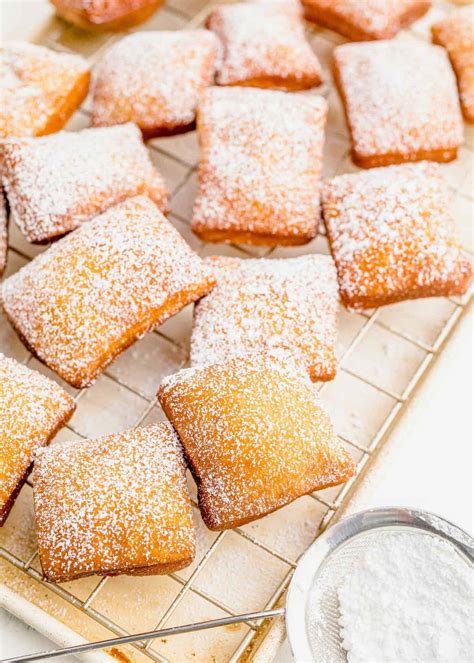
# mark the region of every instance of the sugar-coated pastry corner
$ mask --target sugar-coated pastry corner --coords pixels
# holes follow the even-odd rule
[[[40,136],[61,130],[86,96],[89,88],[90,74],[90,67],[86,60],[80,56],[59,52],[40,46],[20,41],[4,41],[0,46],[0,65],[2,69],[0,128],[0,139],[16,136]]]
[[[31,469],[35,451],[48,443],[71,416],[75,408],[75,404],[71,396],[58,384],[15,360],[0,353],[0,526],[3,525]]]
[[[473,56],[474,48],[474,6],[470,5],[462,8],[452,13],[446,18],[438,22],[432,26],[433,42],[446,48],[457,78],[461,105],[465,119],[470,123],[474,123],[474,60]]]
[[[186,483],[183,452],[171,424],[159,423],[146,427],[133,429],[95,439],[58,442],[37,455],[33,475],[35,517],[40,561],[45,579],[55,583],[94,574],[107,575],[127,574],[132,575],[168,574],[189,565],[195,555],[195,533],[189,496]]]
[[[431,8],[431,0],[302,0],[306,19],[326,28],[336,31],[351,41],[361,41],[391,39],[402,29],[408,27]]]
[[[210,530],[223,530],[243,525],[271,513],[305,494],[347,481],[356,471],[350,455],[338,444],[331,422],[322,405],[300,359],[284,350],[250,354],[208,366],[185,369],[164,380],[158,392],[160,403],[180,438],[189,466],[198,486],[199,505],[204,522]]]

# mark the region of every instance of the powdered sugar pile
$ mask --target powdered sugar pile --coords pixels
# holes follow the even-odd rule
[[[41,138],[11,138],[3,144],[3,179],[11,210],[12,217],[28,240],[34,242],[45,242],[69,231],[128,197],[146,193],[164,211],[167,207],[167,193],[163,179],[154,168],[137,127],[132,124],[85,130],[77,132],[61,132]]]
[[[199,234],[208,231],[243,232],[270,238],[292,238],[304,243],[316,235],[319,218],[319,177],[321,171],[327,104],[324,98],[317,96],[303,96],[274,91],[235,87],[221,88],[209,88],[203,95],[199,110],[198,128],[202,153],[199,169],[199,190],[193,212],[193,229]]]
[[[208,27],[216,33],[223,43],[224,49],[223,61],[218,71],[217,80],[219,84],[224,85],[261,81],[267,87],[283,87],[301,84],[305,87],[311,87],[321,82],[321,68],[317,58],[305,38],[301,7],[293,0],[270,0],[266,2],[237,3],[230,5],[220,6],[213,10],[207,20]]]
[[[349,663],[412,663],[417,662],[470,663],[473,655],[472,636],[474,629],[473,598],[473,570],[452,545],[433,536],[414,533],[387,533],[376,538],[355,563],[344,579],[338,591],[340,607],[341,640]]]
[[[336,318],[338,306],[338,295],[336,271],[332,259],[324,255],[309,255],[296,258],[275,260],[214,257],[208,261],[218,283],[211,293],[196,304],[191,343],[191,365],[213,364],[237,356],[267,348],[285,347],[296,352],[300,352],[314,380],[334,378],[336,360],[334,354],[336,335]]]
[[[438,164],[422,162],[417,164],[406,164],[340,176],[326,182],[323,187],[322,197],[323,213],[333,256],[336,262],[341,296],[352,308],[362,307],[383,298],[395,300],[416,296],[443,294],[463,290],[469,280],[471,269],[470,263],[455,238],[452,218],[449,212],[449,196]]]
[[[36,456],[33,478],[39,549],[43,569],[50,581],[96,573],[124,572],[139,568],[144,569],[159,564],[190,562],[194,554],[195,535],[185,477],[185,467],[181,447],[170,424],[161,423],[91,440],[81,440],[57,443]]]
[[[388,41],[343,44],[335,49],[334,58],[345,100],[354,149],[362,157],[399,154],[408,156],[421,151],[455,149],[463,142],[463,126],[455,79],[446,54],[442,48],[415,42],[409,43],[390,40]]]
[[[17,136],[32,136],[42,133],[53,116],[61,113],[68,96],[77,84],[79,79],[89,72],[89,66],[85,59],[79,56],[56,52],[40,46],[18,41],[5,41],[0,48],[0,137]]]
[[[191,302],[206,294],[214,284],[203,263],[149,199],[137,196],[119,204],[60,240],[21,269],[3,283],[3,303],[8,318],[40,358],[74,386],[88,386],[108,363],[132,342]]]
[[[134,121],[148,135],[187,128],[194,122],[199,93],[213,81],[215,61],[219,46],[215,34],[204,30],[178,30],[180,31],[141,32],[126,36],[108,50],[94,71],[92,121],[93,125],[106,125]]]

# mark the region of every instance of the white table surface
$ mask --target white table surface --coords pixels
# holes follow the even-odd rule
[[[472,458],[473,346],[472,315],[465,318],[456,331],[448,347],[431,372],[417,397],[412,403],[401,424],[396,429],[382,451],[375,471],[352,501],[348,512],[376,506],[410,506],[433,511],[471,532],[473,528]],[[4,611],[0,610],[0,658],[53,648],[54,644]],[[10,11],[14,5],[21,6],[19,2],[0,0],[3,29],[8,26],[9,38],[23,38],[39,21],[43,12],[46,16],[49,11],[47,4],[39,0],[33,12]],[[287,643],[283,643],[274,663],[291,663],[293,659]],[[72,660],[62,656],[57,661]]]

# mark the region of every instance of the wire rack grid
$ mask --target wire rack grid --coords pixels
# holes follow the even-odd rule
[[[350,314],[341,307],[338,349],[340,367],[336,380],[319,386],[319,393],[333,417],[338,435],[357,463],[357,475],[346,484],[310,495],[261,520],[229,532],[209,533],[200,519],[194,483],[189,479],[198,536],[197,557],[191,568],[166,576],[151,578],[87,578],[59,585],[43,583],[34,536],[31,486],[28,481],[0,535],[0,566],[5,584],[89,640],[138,632],[271,607],[281,601],[298,560],[315,537],[338,515],[360,478],[468,306],[469,296],[462,298],[434,299],[403,303],[360,314]],[[56,439],[97,436],[165,418],[154,396],[162,378],[186,365],[192,313],[190,306],[126,351],[90,389],[78,391],[62,383],[77,401],[77,412]],[[196,185],[196,168],[199,154],[195,132],[176,137],[148,141],[151,158],[167,180],[172,196],[170,220],[199,254],[280,257],[329,252],[323,229],[314,241],[304,247],[275,249],[203,244],[192,235],[189,224]],[[111,653],[137,661],[233,661],[247,659],[266,633],[264,623],[249,623],[162,640],[137,643]],[[338,97],[330,82],[329,65],[331,50],[343,40],[333,33],[309,28],[309,38],[325,69],[325,86],[316,92],[327,96],[329,107],[324,176],[357,170],[351,163],[346,129]],[[472,165],[474,134],[471,129],[457,161],[442,167],[452,192],[455,215],[466,249],[472,252]],[[81,53],[95,62],[119,35],[89,35],[52,18],[40,31],[36,41],[55,49]],[[201,25],[211,6],[196,0],[172,0],[140,29],[176,29]],[[0,351],[54,378],[58,379],[26,350],[4,319],[0,319]],[[45,248],[29,245],[11,223],[8,276]],[[400,39],[427,39],[429,25],[446,11],[446,6],[438,2],[429,14]],[[74,131],[89,125],[88,99],[66,128]]]

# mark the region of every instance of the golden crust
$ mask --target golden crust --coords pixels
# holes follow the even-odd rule
[[[87,30],[98,31],[124,31],[144,22],[154,14],[163,3],[163,0],[120,0],[87,2],[83,0],[51,0],[56,10],[57,14],[67,21]]]
[[[7,227],[8,223],[8,219],[6,201],[3,191],[0,186],[0,276],[1,276],[5,268],[7,260],[8,240]]]
[[[176,31],[147,31],[131,34],[114,44],[105,54],[95,69],[94,76],[92,110],[92,125],[97,126],[119,124],[131,121],[136,123],[147,138],[185,132],[194,127],[199,93],[214,81],[215,63],[219,45],[215,34],[205,30],[180,30]]]
[[[124,432],[96,439],[57,443],[37,456],[33,473],[35,515],[40,561],[45,578],[55,583],[95,574],[106,575],[126,574],[131,575],[167,574],[189,565],[195,555],[195,535],[190,500],[186,486],[184,457],[177,437],[170,424],[160,423],[149,427],[131,429]]]
[[[71,416],[75,408],[74,400],[57,384],[38,373],[15,361],[0,354],[0,436],[1,440],[0,455],[0,527],[4,523],[24,482],[30,472],[34,453],[40,447],[47,444]]]
[[[161,405],[177,432],[198,488],[199,504],[205,524],[212,530],[222,530],[236,527],[257,519],[291,502],[304,494],[346,481],[354,472],[354,465],[349,455],[338,445],[330,422],[303,367],[288,354],[261,353],[240,357],[206,367],[183,370],[163,381],[158,394]]]
[[[28,241],[35,243],[45,243],[61,236],[127,198],[142,194],[150,197],[163,212],[168,210],[168,194],[164,181],[153,165],[142,141],[141,133],[135,125],[129,124],[72,132],[63,131],[50,136],[35,138],[12,138],[5,141],[2,147],[4,184],[10,206],[11,215]]]
[[[198,113],[198,130],[201,149],[201,158],[199,166],[199,189],[193,212],[192,230],[205,241],[240,242],[268,246],[305,244],[316,235],[320,218],[319,195],[319,183],[327,106],[326,102],[321,96],[299,96],[282,92],[242,87],[213,88],[206,90],[202,95]]]
[[[402,29],[408,26],[426,13],[431,7],[431,0],[302,0],[306,19],[324,27],[335,31],[352,41],[380,40],[392,38]]]
[[[446,48],[457,78],[460,100],[465,119],[470,123],[474,123],[474,7],[470,6],[454,12],[447,18],[432,26],[433,42]]]
[[[292,0],[269,0],[265,2],[249,2],[218,6],[211,11],[206,22],[207,27],[216,33],[223,45],[223,56],[217,71],[217,82],[221,85],[239,85],[296,91],[310,88],[321,84],[321,68],[317,58],[306,40],[300,4]]]
[[[56,243],[3,283],[3,304],[7,317],[32,352],[69,383],[78,388],[90,385],[112,360],[136,340],[190,303],[206,294],[214,284],[202,262],[150,200],[143,196],[127,200],[92,220]]]
[[[0,104],[2,111],[0,118],[0,138],[7,138],[11,136],[39,136],[52,133],[62,129],[70,117],[87,95],[90,77],[89,64],[79,56],[55,52],[49,49],[24,42],[6,41],[0,48],[0,65],[3,71],[3,79],[0,94]]]
[[[470,261],[455,238],[452,219],[449,213],[449,196],[437,163],[422,162],[374,169],[370,171],[336,177],[324,184],[322,192],[323,215],[331,250],[337,269],[341,297],[347,308],[360,310],[420,297],[459,295],[465,292],[470,282],[472,271]]]
[[[330,380],[335,377],[336,369],[335,345],[337,330],[338,293],[337,276],[333,260],[327,255],[310,255],[289,259],[242,259],[214,256],[207,261],[217,280],[217,286],[195,305],[191,345],[191,367],[219,363],[233,357],[275,348],[286,348],[299,354],[307,367],[312,380]]]
[[[355,164],[364,168],[370,168],[423,160],[446,162],[456,158],[458,149],[463,140],[463,126],[453,74],[443,51],[437,47],[414,42],[409,45],[394,40],[346,44],[336,48],[334,52],[333,70],[335,82],[342,100],[352,143],[352,158]],[[414,100],[412,104],[406,104],[407,97]]]

